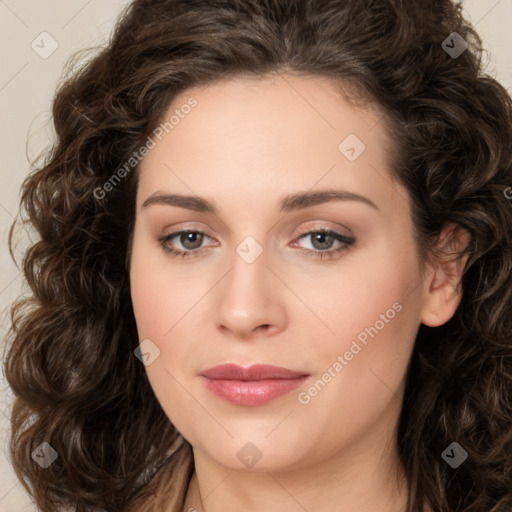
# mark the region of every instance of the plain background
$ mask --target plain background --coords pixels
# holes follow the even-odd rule
[[[1,313],[0,335],[3,339],[9,326],[9,307],[17,295],[27,292],[20,271],[11,259],[7,246],[8,231],[19,208],[19,192],[21,184],[30,169],[28,157],[33,160],[53,139],[50,110],[56,86],[64,72],[67,59],[77,50],[106,44],[117,15],[129,4],[128,0],[47,0],[43,2],[31,0],[0,0],[0,52],[1,57],[0,80],[0,109],[1,113],[0,134],[1,161],[0,204],[0,309]],[[487,73],[496,78],[512,93],[512,37],[509,24],[512,19],[512,0],[464,0],[464,8],[470,20],[481,36],[488,53],[485,60]],[[14,475],[6,453],[6,444],[9,433],[9,412],[11,397],[2,371],[0,375],[0,512],[32,512],[36,510]],[[15,251],[17,262],[21,260],[23,249],[21,244]]]

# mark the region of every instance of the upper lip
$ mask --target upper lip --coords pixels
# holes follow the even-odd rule
[[[266,379],[289,379],[296,378],[308,375],[306,372],[294,371],[283,367],[261,364],[256,364],[249,367],[243,367],[232,363],[224,364],[212,367],[202,372],[201,375],[210,379],[236,380],[245,381],[254,381]]]

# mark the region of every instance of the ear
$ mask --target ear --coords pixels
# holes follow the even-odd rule
[[[469,255],[465,255],[462,259],[456,260],[457,255],[467,246],[471,239],[470,234],[458,224],[450,223],[445,226],[441,232],[437,246],[431,255],[431,260],[428,264],[427,278],[424,283],[424,293],[420,319],[423,324],[432,327],[437,327],[447,322],[454,314],[460,302],[462,296],[461,277]]]

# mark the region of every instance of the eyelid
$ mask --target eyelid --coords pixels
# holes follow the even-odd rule
[[[339,232],[341,228],[337,227],[331,227],[326,224],[327,221],[322,222],[320,220],[319,223],[312,225],[308,225],[305,227],[300,229],[297,236],[299,237],[304,234],[307,233],[319,231],[326,231]],[[346,226],[339,224],[336,225],[344,229],[349,232],[347,234],[339,233],[339,234],[344,236],[348,238],[354,238],[355,236],[352,230]]]
[[[167,234],[163,234],[160,238],[173,236],[173,237],[184,232],[196,232],[202,234],[211,239],[215,237],[220,237],[220,234],[213,232],[214,235],[209,234],[210,230],[195,226],[187,225],[176,228],[174,226],[168,226],[164,231],[170,228],[170,232]],[[336,233],[340,232],[338,228],[332,228],[325,224],[327,221],[316,221],[317,223],[313,225],[308,225],[299,229],[299,231],[293,238],[294,240],[299,238],[303,235],[313,232],[324,231],[331,231]],[[348,234],[340,233],[339,234],[347,238],[355,238],[353,231],[345,225],[338,225],[340,226],[348,231]]]

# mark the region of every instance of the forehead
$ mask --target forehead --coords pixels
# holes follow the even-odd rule
[[[338,91],[334,83],[323,77],[276,74],[264,78],[242,77],[226,79],[204,86],[190,88],[176,97],[162,118],[155,146],[141,162],[139,187],[146,195],[165,188],[207,196],[214,190],[216,196],[237,197],[243,193],[246,202],[273,191],[310,189],[321,183],[322,188],[341,186],[356,193],[366,192],[370,196],[386,196],[393,202],[393,188],[389,155],[392,144],[381,122],[382,113],[373,103],[356,107]]]
[[[241,136],[248,133],[253,139],[258,132],[263,136],[262,128],[282,127],[287,130],[277,139],[282,143],[291,135],[313,136],[313,132],[335,135],[335,139],[348,129],[363,139],[368,138],[377,126],[382,117],[382,113],[375,102],[368,102],[360,98],[356,99],[352,89],[321,76],[301,76],[280,73],[258,78],[247,76],[235,77],[214,82],[206,86],[193,87],[175,97],[163,118],[164,123],[193,97],[199,104],[185,118],[180,120],[180,124],[189,124],[184,122],[187,117],[196,118],[197,122],[194,128],[199,136],[201,132],[199,124],[224,130],[218,135],[226,134]],[[382,126],[371,136],[378,138],[382,145],[390,145]]]

